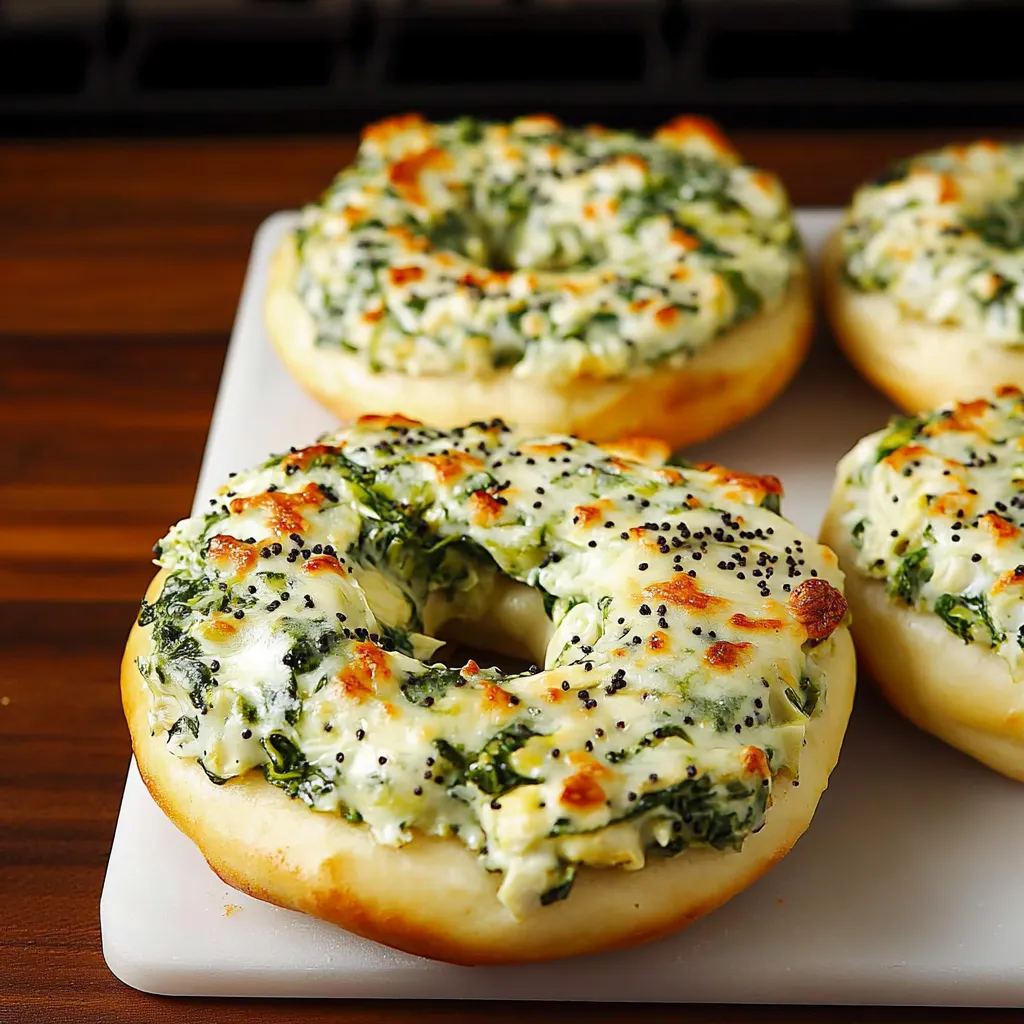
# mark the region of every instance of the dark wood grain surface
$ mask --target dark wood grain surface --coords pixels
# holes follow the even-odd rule
[[[150,571],[150,546],[170,522],[188,513],[229,333],[253,233],[265,215],[315,196],[354,149],[350,139],[217,142],[67,142],[0,147],[0,1022],[299,1021],[347,1020],[365,1022],[541,1019],[624,1021],[638,1018],[639,1008],[496,1004],[212,1001],[156,998],[127,989],[106,970],[99,945],[98,898],[130,753],[117,696],[117,669],[121,648]],[[822,205],[843,203],[856,183],[894,157],[943,139],[903,136],[751,136],[738,140],[750,159],[780,171],[797,204]],[[694,1022],[853,1020],[903,1021],[1017,1019],[1015,1014],[893,1009],[882,1010],[689,1007],[659,1011]]]

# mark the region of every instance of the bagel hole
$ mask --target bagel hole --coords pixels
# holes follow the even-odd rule
[[[438,638],[444,640],[445,644],[431,657],[431,662],[443,664],[452,668],[462,668],[471,659],[483,668],[496,668],[506,675],[516,675],[526,673],[535,663],[524,648],[515,653],[494,649],[493,647],[469,642],[471,635],[471,624],[463,622],[454,622],[440,631]]]
[[[582,250],[567,240],[559,240],[539,258],[534,252],[528,260],[521,246],[522,228],[528,212],[503,223],[492,223],[480,211],[471,195],[466,205],[448,211],[428,228],[427,235],[433,249],[450,251],[494,272],[512,272],[518,270],[559,272],[598,265],[608,259],[604,245],[594,242]]]
[[[470,618],[459,614],[461,608],[447,608],[427,632],[445,643],[430,660],[460,669],[471,658],[482,668],[495,667],[507,675],[526,673],[532,664],[543,668],[554,627],[545,610],[542,594],[528,586],[503,577],[496,582],[483,614]]]

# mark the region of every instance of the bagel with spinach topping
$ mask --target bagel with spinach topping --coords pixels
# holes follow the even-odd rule
[[[601,446],[559,434],[531,438],[494,421],[443,432],[397,417],[373,417],[231,478],[203,513],[181,522],[156,546],[160,571],[150,588],[123,658],[122,693],[139,769],[154,798],[229,885],[413,953],[468,964],[550,959],[636,943],[679,929],[746,887],[786,853],[807,826],[838,755],[852,701],[855,670],[837,559],[778,515],[779,482],[714,466],[668,465],[668,446],[656,440]],[[431,660],[440,634],[531,656],[537,665],[508,675],[473,660],[453,668]]]
[[[266,304],[268,332],[286,366],[306,389],[344,421],[388,407],[443,428],[498,415],[533,432],[567,432],[603,441],[629,433],[661,436],[677,447],[711,436],[759,411],[795,373],[809,343],[812,312],[802,250],[782,186],[772,174],[744,164],[713,124],[682,117],[647,138],[601,128],[569,129],[547,116],[524,117],[505,125],[466,119],[436,125],[410,114],[367,127],[357,156],[284,239],[273,261]]]
[[[896,418],[887,428],[863,439],[839,464],[832,501],[821,535],[838,554],[845,571],[858,654],[892,704],[914,723],[1006,775],[1024,782],[1024,437],[1024,398],[1016,386],[1003,386],[984,398],[951,404],[919,416]]]
[[[956,399],[969,400],[1002,384],[1024,385],[1024,146],[983,142],[951,146],[896,163],[857,192],[843,222],[826,247],[823,278],[827,312],[839,343],[859,372],[907,412],[916,413]]]

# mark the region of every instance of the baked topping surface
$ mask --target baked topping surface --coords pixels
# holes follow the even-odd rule
[[[357,354],[372,368],[418,375],[455,373],[478,377],[509,366],[517,376],[549,379],[621,377],[667,361],[681,364],[724,331],[779,301],[803,261],[784,192],[774,175],[743,164],[714,126],[695,118],[679,118],[649,138],[597,128],[569,129],[547,116],[524,117],[506,125],[466,119],[436,125],[409,114],[367,128],[355,162],[341,172],[319,202],[304,209],[296,236],[300,261],[295,288],[315,323],[318,344]]]
[[[805,725],[827,699],[820,663],[847,611],[835,558],[778,515],[779,481],[714,467],[669,466],[667,448],[654,441],[600,446],[566,437],[523,438],[496,421],[445,433],[396,417],[366,417],[360,424],[231,478],[205,514],[178,523],[158,546],[158,562],[170,572],[158,600],[141,608],[140,623],[152,627],[148,653],[138,662],[151,694],[151,724],[177,756],[196,758],[214,784],[260,769],[267,780],[318,811],[365,823],[379,843],[401,845],[418,833],[458,836],[492,870],[504,873],[499,897],[517,917],[568,895],[577,864],[640,868],[648,848],[674,854],[694,845],[736,849],[762,822],[776,779],[797,777]],[[459,619],[470,636],[492,630],[534,608],[536,668],[513,676],[472,662],[457,668],[426,661],[440,644],[430,637],[446,620]]]
[[[847,281],[861,291],[887,293],[907,315],[935,324],[960,326],[1000,345],[1024,345],[1024,146],[981,141],[968,146],[951,146],[899,162],[856,193],[841,233]]]
[[[1003,387],[990,398],[950,405],[928,415],[895,418],[886,429],[864,438],[840,463],[839,470],[849,508],[842,520],[857,551],[857,571],[885,582],[893,600],[939,616],[958,639],[992,649],[1005,659],[1015,680],[1024,674],[1024,547],[1024,400],[1016,387]]]

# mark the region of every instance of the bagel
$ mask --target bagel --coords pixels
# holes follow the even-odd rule
[[[896,420],[887,429],[865,437],[840,463],[821,539],[837,552],[844,570],[858,656],[892,704],[915,724],[1009,777],[1024,781],[1024,546],[1021,539],[1024,505],[1021,449],[1024,445],[1024,401],[1018,388],[1006,385],[985,399],[952,404],[934,412]]]
[[[122,667],[122,696],[140,772],[154,798],[229,885],[412,953],[468,964],[543,960],[633,944],[675,931],[725,901],[782,858],[807,826],[839,753],[854,691],[854,662],[836,558],[778,515],[779,481],[712,467],[666,465],[667,446],[653,439],[603,447],[559,435],[530,439],[493,420],[444,433],[397,417],[373,417],[230,479],[205,514],[182,521],[156,546],[160,567],[129,639]],[[538,664],[514,676],[470,661],[460,668],[428,662],[442,633],[531,654]]]
[[[952,146],[901,161],[858,190],[840,228],[831,236],[823,255],[823,293],[828,318],[842,349],[860,373],[907,412],[915,413],[954,400],[969,400],[1002,384],[1024,385],[1024,146],[979,142],[966,146]]]
[[[286,367],[307,391],[344,421],[388,407],[442,428],[498,415],[530,432],[566,432],[604,441],[628,433],[660,436],[677,447],[710,437],[761,410],[794,375],[806,352],[812,330],[812,305],[801,247],[784,192],[775,176],[743,164],[713,124],[682,117],[648,139],[598,128],[568,129],[546,115],[519,119],[507,125],[464,120],[433,125],[411,114],[366,128],[355,164],[341,172],[319,202],[306,208],[275,254],[266,293],[267,332]]]

